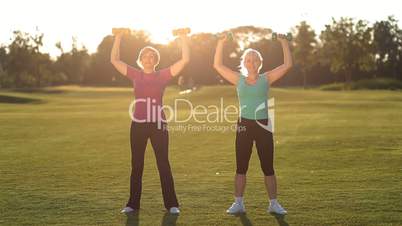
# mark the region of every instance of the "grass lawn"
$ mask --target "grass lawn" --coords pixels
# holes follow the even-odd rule
[[[198,225],[402,225],[402,91],[344,91],[334,92],[314,90],[286,89],[273,89],[270,95],[275,98],[275,168],[278,180],[279,201],[290,213],[283,218],[265,213],[268,201],[263,182],[263,178],[255,148],[250,163],[245,199],[247,214],[242,216],[228,216],[225,211],[233,201],[233,179],[235,168],[234,131],[170,131],[170,159],[182,213],[177,217],[166,215],[163,206],[160,184],[153,151],[149,143],[146,153],[141,210],[138,215],[128,216],[118,213],[128,199],[130,167],[129,131],[130,123],[128,108],[132,98],[132,90],[128,88],[96,88],[60,87],[39,92],[26,92],[0,91],[0,225]],[[169,87],[165,94],[164,104],[173,104],[175,98],[186,98],[196,105],[219,105],[221,96],[225,105],[238,104],[234,87],[215,86],[202,88],[185,96],[177,96],[178,90]],[[182,105],[179,115],[187,114],[189,109]],[[231,123],[215,123],[222,126]],[[188,124],[198,124],[192,120]]]

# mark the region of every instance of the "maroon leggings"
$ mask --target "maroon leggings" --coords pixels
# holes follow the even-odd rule
[[[168,209],[179,206],[176,196],[173,178],[168,158],[168,132],[166,129],[166,125],[162,125],[162,127],[158,129],[158,124],[149,122],[144,123],[132,122],[130,131],[130,135],[132,158],[132,168],[130,180],[130,197],[126,206],[136,209],[140,209],[140,202],[142,187],[142,179],[144,164],[144,156],[148,139],[150,139],[156,157],[157,165],[160,177],[161,185],[165,208]]]

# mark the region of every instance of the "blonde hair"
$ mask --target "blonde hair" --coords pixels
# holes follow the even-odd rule
[[[256,55],[259,59],[261,64],[260,65],[258,69],[258,73],[262,67],[262,64],[263,60],[262,56],[260,52],[254,49],[250,48],[247,48],[243,53],[240,59],[240,64],[239,66],[241,74],[245,75],[249,74],[248,73],[247,69],[244,64],[246,56],[250,54],[252,54]]]
[[[142,69],[144,69],[144,68],[141,62],[141,59],[144,54],[148,52],[153,52],[155,55],[157,59],[156,62],[155,67],[159,64],[160,58],[160,54],[158,50],[153,47],[149,46],[145,46],[145,47],[141,49],[138,55],[137,61],[136,62],[138,66]]]

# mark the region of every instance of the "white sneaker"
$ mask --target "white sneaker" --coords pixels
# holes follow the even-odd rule
[[[267,211],[270,213],[274,213],[282,215],[286,215],[287,213],[287,211],[277,202],[273,202],[275,203],[270,203],[270,204]]]
[[[230,214],[234,214],[243,213],[245,212],[245,208],[243,203],[238,203],[234,202],[231,206],[231,207],[226,210],[226,213]]]
[[[134,209],[130,207],[126,207],[122,209],[121,212],[122,213],[129,213],[134,211]]]
[[[171,207],[169,210],[170,214],[179,214],[180,212],[179,208],[177,207]]]

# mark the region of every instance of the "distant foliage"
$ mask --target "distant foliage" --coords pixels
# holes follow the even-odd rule
[[[311,87],[334,83],[345,83],[348,88],[358,87],[369,87],[371,83],[355,83],[360,80],[367,81],[373,78],[391,78],[395,81],[402,81],[402,31],[398,26],[398,21],[393,17],[389,17],[385,20],[378,21],[371,25],[367,21],[348,18],[333,19],[320,34],[316,33],[306,21],[302,21],[292,29],[294,38],[291,44],[294,60],[294,68],[274,85],[281,86],[296,86]],[[110,53],[114,38],[109,35],[105,37],[98,46],[97,51],[90,54],[85,46],[79,47],[74,39],[70,52],[65,52],[60,43],[56,43],[56,47],[60,49],[60,55],[52,60],[49,55],[41,52],[44,34],[38,32],[33,35],[15,30],[12,42],[8,45],[0,45],[0,87],[38,87],[67,84],[117,86],[130,86],[130,81],[116,71],[110,62]],[[268,28],[249,26],[241,26],[221,32],[232,32],[234,36],[234,41],[226,43],[224,50],[224,64],[233,70],[238,70],[242,52],[247,48],[254,48],[260,51],[264,59],[262,72],[271,70],[283,63],[283,54],[279,42],[271,40],[270,36],[274,31]],[[214,33],[197,33],[190,36],[191,59],[181,75],[185,78],[194,82],[197,86],[201,85],[222,84],[226,83],[212,67],[217,38]],[[149,44],[160,51],[161,59],[158,69],[168,67],[181,58],[179,39],[164,45],[152,43],[149,34],[141,30],[135,30],[130,34],[123,37],[120,54],[123,61],[137,68],[136,61],[140,49]],[[378,82],[392,80],[380,80],[376,79],[374,83],[382,87],[389,85],[394,88],[394,82]],[[337,89],[338,85],[322,86],[322,89]],[[172,84],[178,81],[173,79]]]

